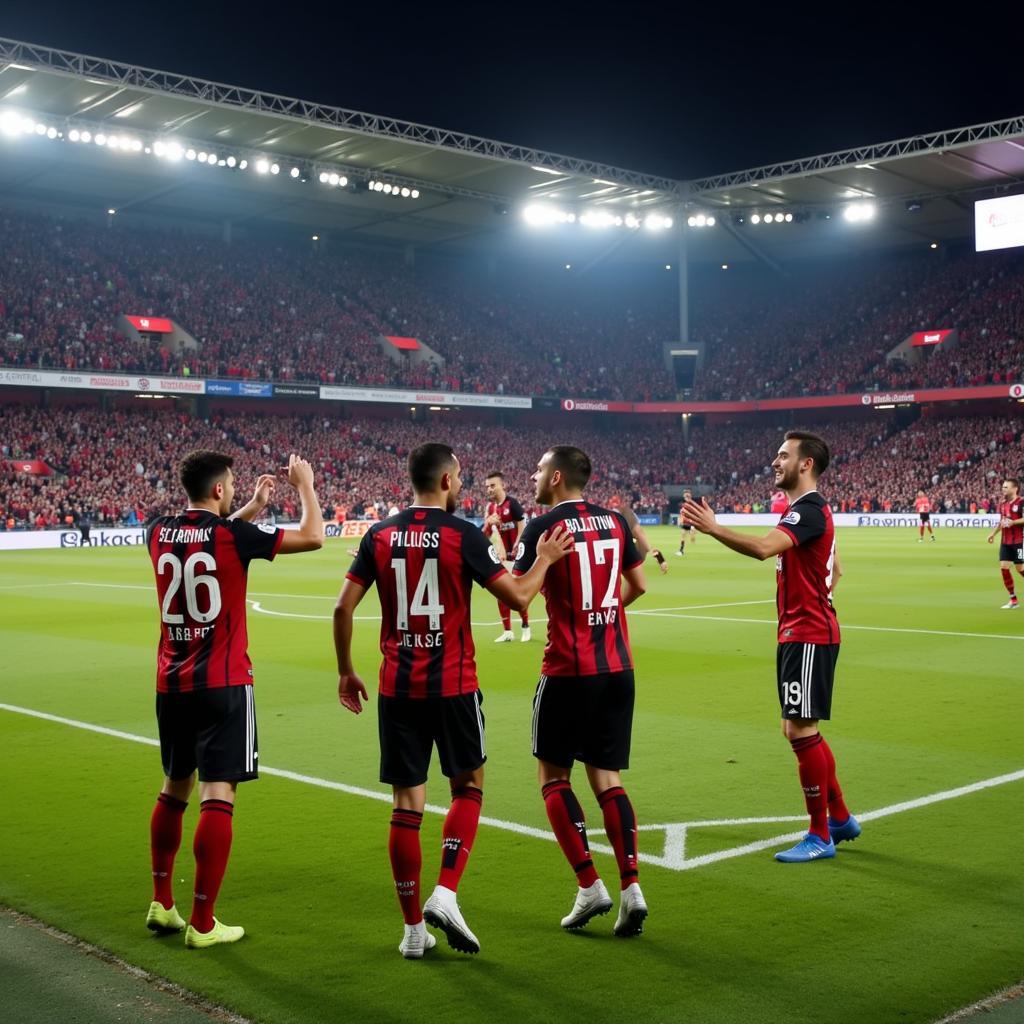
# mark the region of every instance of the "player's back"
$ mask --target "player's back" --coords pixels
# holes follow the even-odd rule
[[[268,527],[257,527],[240,520],[228,520],[204,509],[189,509],[178,515],[156,517],[147,527],[146,543],[154,569],[161,620],[157,683],[159,692],[186,692],[198,689],[248,684],[253,681],[251,661],[248,657],[245,602],[248,564],[255,558],[272,559],[280,546],[283,531]]]
[[[472,524],[436,507],[413,506],[375,525],[365,534],[347,578],[365,587],[376,584],[381,605],[380,647],[383,657],[380,674],[381,695],[417,698],[453,696],[478,690],[470,614],[471,587],[474,580],[483,585],[504,571],[495,549]]]
[[[548,569],[543,590],[548,614],[548,635],[541,672],[551,676],[586,676],[632,669],[632,660],[627,625],[621,598],[621,573],[643,562],[623,515],[584,500],[571,500],[560,503],[528,524],[517,552],[516,575],[524,574],[534,562],[537,540],[559,523],[574,536],[574,552]]]

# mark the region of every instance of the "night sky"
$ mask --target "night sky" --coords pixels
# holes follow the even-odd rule
[[[788,4],[747,8],[725,4],[723,15],[696,14],[696,5],[509,4],[293,3],[171,3],[162,8],[141,3],[65,3],[37,0],[0,16],[0,35],[476,134],[675,178],[689,178],[927,132],[1024,114],[1024,79],[1019,46],[1024,34],[1024,4],[987,5],[940,22],[937,5],[912,5],[917,15],[893,13],[896,5],[844,7],[832,22]]]

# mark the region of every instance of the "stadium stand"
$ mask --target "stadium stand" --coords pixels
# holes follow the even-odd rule
[[[691,431],[687,442],[677,428],[662,421],[598,430],[592,427],[500,426],[451,418],[428,425],[395,419],[333,419],[323,415],[287,416],[217,413],[205,422],[173,409],[47,408],[0,405],[0,449],[7,467],[0,477],[0,518],[20,529],[57,527],[86,512],[94,522],[133,524],[177,507],[181,500],[175,481],[177,461],[192,447],[219,447],[237,453],[235,469],[244,490],[259,474],[283,465],[295,446],[315,464],[327,517],[381,515],[393,504],[407,501],[403,460],[425,436],[452,444],[462,461],[467,515],[481,513],[484,475],[496,468],[505,471],[508,489],[533,513],[531,474],[539,455],[554,441],[578,444],[591,454],[595,470],[589,492],[593,500],[614,505],[628,501],[638,510],[664,515],[671,504],[664,486],[685,483],[707,488],[720,510],[765,510],[771,487],[769,464],[783,430],[776,425],[714,424]],[[895,420],[835,422],[819,426],[832,444],[833,458],[825,491],[840,510],[908,511],[918,488],[924,488],[946,511],[993,507],[1002,474],[1017,470],[1024,418],[998,417],[922,418],[898,430]],[[29,459],[42,461],[55,471],[48,477],[12,469],[12,464]],[[275,514],[290,519],[298,512],[284,487]]]

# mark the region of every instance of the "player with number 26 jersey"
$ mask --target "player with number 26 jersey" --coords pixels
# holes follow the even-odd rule
[[[253,559],[274,560],[286,531],[270,527],[258,527],[241,519],[227,519],[205,509],[190,508],[180,514],[155,518],[148,527],[147,542],[156,575],[157,594],[161,610],[161,631],[158,652],[157,690],[162,693],[187,692],[196,689],[245,685],[253,681],[252,665],[247,650],[246,609],[247,567]]]

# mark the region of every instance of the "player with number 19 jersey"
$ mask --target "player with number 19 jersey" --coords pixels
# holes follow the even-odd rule
[[[548,569],[543,590],[548,618],[548,632],[541,672],[546,676],[588,676],[632,670],[633,665],[625,613],[621,600],[621,573],[641,565],[643,560],[622,514],[582,500],[567,500],[529,522],[523,532],[516,554],[514,575],[526,574],[534,562],[537,540],[559,523],[576,538],[573,554]]]
[[[477,692],[478,686],[470,618],[471,587],[474,580],[483,587],[505,572],[495,548],[475,526],[439,508],[413,506],[373,526],[364,536],[347,578],[366,589],[376,582],[382,613],[380,647],[383,657],[379,679],[381,696],[414,698],[451,697]]]
[[[835,554],[835,533],[831,509],[816,490],[801,496],[788,506],[777,527],[793,541],[793,546],[776,557],[777,574],[778,643],[840,644],[840,630],[831,595]]]
[[[157,517],[148,525],[146,541],[154,568],[161,615],[161,634],[158,648],[157,689],[159,693],[183,693],[198,690],[252,684],[252,665],[247,651],[246,606],[247,570],[253,559],[274,560],[285,534],[281,529],[253,525],[241,519],[226,519],[204,509],[189,509],[178,515]]]

